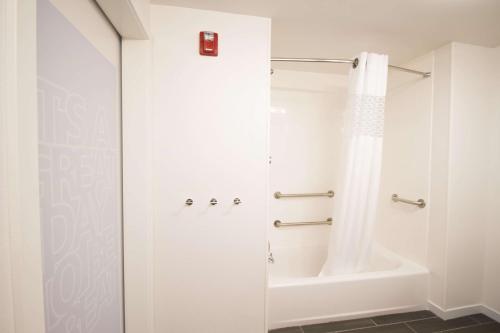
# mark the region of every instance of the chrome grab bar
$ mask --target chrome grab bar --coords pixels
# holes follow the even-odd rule
[[[280,221],[281,220],[276,220],[274,221],[274,225],[276,228],[283,227],[299,226],[316,225],[332,225],[332,218],[327,218],[328,219],[324,221],[320,221],[300,222],[289,222],[285,223]]]
[[[418,199],[417,201],[407,200],[409,199],[400,198],[397,194],[393,194],[392,197],[392,201],[396,202],[400,202],[404,203],[418,206],[420,208],[424,208],[426,205],[425,201],[422,199]]]
[[[331,190],[325,193],[309,193],[289,194],[284,194],[280,192],[279,191],[274,193],[274,197],[277,199],[288,197],[325,197],[323,196],[330,197],[334,197],[334,191]]]

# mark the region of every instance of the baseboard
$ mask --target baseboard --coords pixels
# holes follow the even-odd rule
[[[446,310],[434,303],[428,300],[429,310],[431,311],[443,320],[447,320],[474,314],[481,313],[482,308],[482,304],[477,304],[447,309]]]
[[[482,313],[495,320],[498,322],[500,322],[500,312],[493,309],[485,305],[482,305],[482,309],[481,313]]]
[[[397,313],[417,311],[423,310],[427,310],[427,305],[412,305],[410,306],[405,306],[383,309],[363,311],[347,313],[338,314],[329,316],[313,317],[303,318],[286,321],[277,322],[269,326],[269,329],[275,329],[287,327],[300,326],[335,321],[356,319]]]
[[[497,311],[483,304],[476,304],[459,307],[451,308],[446,310],[434,303],[428,300],[428,309],[442,319],[447,320],[474,314],[481,313],[499,322],[500,322],[500,312]]]
[[[370,317],[389,314],[425,310],[429,310],[445,321],[446,320],[481,313],[499,322],[500,322],[500,312],[482,304],[477,304],[452,308],[446,310],[432,302],[428,301],[427,306],[406,306],[377,310],[363,311],[326,316],[303,318],[282,322],[275,323],[274,325],[270,325],[269,329],[275,329],[287,327],[306,325],[328,322],[333,321],[346,320]]]

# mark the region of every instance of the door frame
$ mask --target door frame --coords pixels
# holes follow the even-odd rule
[[[0,332],[32,333],[45,332],[43,295],[38,173],[38,143],[36,45],[36,0],[3,0],[0,9],[0,34],[1,38],[0,53],[1,82],[0,87],[0,248],[0,292],[2,296],[0,302]]]

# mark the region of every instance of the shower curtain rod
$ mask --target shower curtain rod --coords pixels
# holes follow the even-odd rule
[[[355,69],[358,63],[358,59],[356,57],[354,60],[348,59],[336,59],[314,58],[281,58],[277,57],[275,58],[271,58],[271,62],[299,62],[322,63],[343,63],[352,64]],[[415,70],[393,65],[389,65],[389,68],[414,74],[420,75],[424,77],[430,77],[432,72],[424,72]]]

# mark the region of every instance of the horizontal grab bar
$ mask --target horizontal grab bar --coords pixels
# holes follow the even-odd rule
[[[283,227],[301,226],[314,225],[331,225],[333,220],[331,219],[333,218],[327,218],[328,219],[324,221],[320,221],[300,222],[292,222],[286,223],[279,221],[281,220],[276,220],[274,221],[274,225],[276,228]]]
[[[334,191],[331,190],[325,193],[307,193],[289,194],[285,194],[280,192],[276,192],[274,193],[274,197],[277,199],[289,197],[325,197],[323,196],[330,197],[334,197]]]
[[[404,203],[418,206],[420,208],[424,208],[426,205],[425,201],[422,199],[418,199],[417,201],[407,200],[409,199],[400,198],[397,194],[393,194],[392,197],[392,201],[396,202],[400,202]]]

